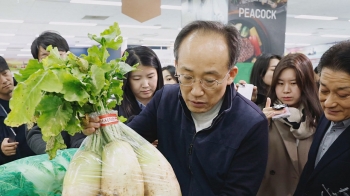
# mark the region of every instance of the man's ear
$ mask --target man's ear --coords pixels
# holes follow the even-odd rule
[[[174,61],[175,69],[175,75],[177,75],[178,64],[177,60]]]
[[[238,73],[238,68],[239,67],[235,66],[230,70],[229,75],[229,77],[227,81],[227,85],[231,85],[233,82],[235,78]]]

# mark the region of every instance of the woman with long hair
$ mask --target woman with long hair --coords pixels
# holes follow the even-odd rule
[[[164,82],[164,84],[177,84],[178,82],[178,78],[176,77],[175,76],[176,71],[174,66],[173,65],[169,65],[164,67],[163,66],[162,71]]]
[[[318,100],[317,88],[315,83],[313,69],[311,62],[304,54],[296,53],[298,54],[290,54],[282,58],[276,67],[274,71],[268,96],[263,112],[269,120],[269,143],[268,162],[264,178],[257,195],[262,196],[268,195],[275,196],[286,196],[293,195],[297,185],[304,166],[306,163],[308,154],[316,127],[322,113],[322,109]],[[271,107],[271,104],[284,104],[288,106],[283,109],[276,107]]]
[[[253,101],[262,108],[264,107],[264,103],[266,102],[266,96],[268,92],[269,88],[271,84],[273,74],[277,64],[278,64],[281,59],[281,56],[267,53],[268,54],[263,54],[258,57],[253,66],[250,77],[250,84],[252,84],[257,87],[257,97],[252,97],[256,100],[251,100]]]
[[[137,46],[139,47],[129,48],[124,51],[129,54],[125,62],[132,66],[138,64],[136,71],[129,72],[124,80],[123,85],[123,91],[124,91],[122,103],[117,109],[118,111],[118,115],[123,116],[131,120],[134,116],[139,114],[152,98],[156,91],[163,87],[164,83],[163,84],[162,69],[161,64],[155,52],[151,49],[147,47],[143,46]]]

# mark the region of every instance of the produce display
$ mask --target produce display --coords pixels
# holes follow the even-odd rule
[[[64,177],[70,161],[76,152],[77,151],[76,147],[71,149],[59,150],[56,157],[50,161],[47,154],[28,157],[11,162],[4,165],[0,166],[0,195],[3,196],[60,196],[62,192],[62,186]]]
[[[88,55],[82,55],[78,57],[69,52],[67,57],[61,57],[57,48],[47,47],[51,54],[40,62],[36,60],[30,60],[26,68],[14,76],[19,83],[13,91],[13,96],[10,102],[11,111],[5,120],[6,124],[13,127],[26,123],[32,126],[35,122],[41,129],[46,146],[46,151],[51,159],[56,160],[57,151],[66,147],[60,132],[65,129],[71,135],[82,131],[82,123],[88,123],[90,117],[96,117],[100,119],[101,128],[91,135],[86,137],[83,143],[70,162],[67,172],[65,167],[61,169],[60,178],[52,178],[50,182],[55,183],[56,189],[42,189],[33,191],[42,191],[37,195],[49,195],[57,190],[65,196],[113,195],[138,196],[146,195],[163,196],[176,196],[181,195],[180,187],[172,167],[163,155],[151,144],[123,123],[124,117],[118,117],[117,112],[112,110],[116,105],[121,103],[123,93],[122,89],[124,74],[136,69],[138,65],[132,66],[125,63],[127,52],[123,57],[107,62],[109,55],[107,48],[117,50],[123,42],[118,24],[116,23],[98,35],[88,35],[91,39],[97,41],[100,46],[93,46],[88,49]],[[50,172],[56,172],[56,168],[51,168]],[[116,99],[111,99],[112,95]]]

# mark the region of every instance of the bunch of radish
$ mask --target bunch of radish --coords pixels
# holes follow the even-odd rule
[[[88,136],[72,160],[66,174],[63,184],[63,196],[74,196],[78,195],[91,196],[99,195],[108,196],[170,196],[181,196],[181,191],[177,179],[171,166],[165,158],[156,148],[126,125],[114,118],[115,121],[109,117],[109,121],[107,126],[102,126],[95,134]]]

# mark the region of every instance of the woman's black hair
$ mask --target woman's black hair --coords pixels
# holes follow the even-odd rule
[[[264,83],[263,79],[269,67],[270,61],[272,59],[276,59],[281,60],[281,56],[272,54],[263,54],[258,57],[253,66],[250,77],[250,83],[257,87],[258,93],[264,95],[265,97],[268,92],[269,88],[269,86]]]
[[[164,67],[163,66],[162,71],[166,70],[169,71],[170,74],[173,79],[178,83],[178,79],[179,78],[175,77],[175,71],[176,71],[174,66],[173,65],[169,65]]]
[[[139,47],[129,48],[124,51],[128,52],[129,56],[127,58],[125,62],[132,66],[138,64],[144,66],[151,66],[156,69],[158,78],[157,85],[155,92],[163,87],[164,84],[162,74],[162,69],[161,64],[155,52],[151,49],[145,46],[137,46]],[[123,116],[127,118],[132,117],[130,116],[138,115],[141,111],[140,107],[131,89],[129,80],[130,72],[129,72],[124,80],[123,91],[124,91],[122,104],[120,106],[121,111],[123,111]]]

